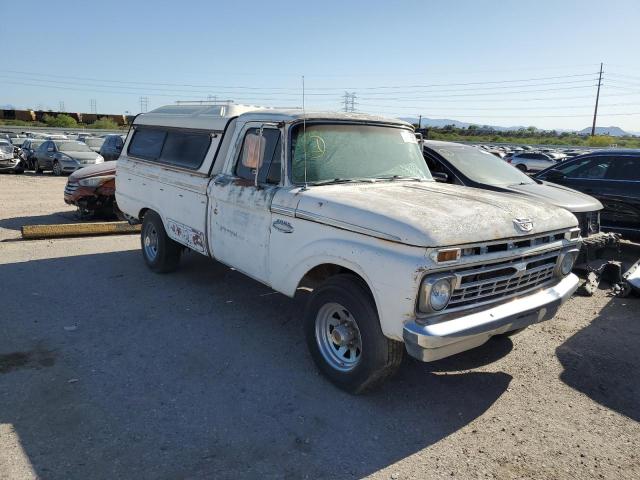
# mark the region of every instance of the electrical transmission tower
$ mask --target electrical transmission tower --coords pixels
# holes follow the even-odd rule
[[[356,93],[354,92],[349,92],[345,91],[343,98],[343,108],[344,112],[354,112],[356,103],[355,101],[356,97]]]
[[[65,106],[64,101],[59,101],[59,111],[61,112],[65,112]]]
[[[144,96],[141,96],[139,100],[140,102],[140,112],[142,113],[146,113],[148,109],[148,97]]]
[[[97,106],[96,99],[91,99],[90,102],[90,109],[91,113],[96,114],[97,112]]]

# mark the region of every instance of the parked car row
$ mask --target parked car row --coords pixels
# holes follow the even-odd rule
[[[13,152],[12,161],[3,158],[0,164],[0,170],[11,170],[17,173],[21,173],[26,170],[32,170],[38,173],[45,171],[52,171],[54,175],[69,174],[85,165],[94,164],[117,159],[124,144],[124,136],[117,134],[109,134],[99,137],[85,134],[71,135],[38,133],[37,135],[0,134],[0,140],[7,142],[12,146]]]

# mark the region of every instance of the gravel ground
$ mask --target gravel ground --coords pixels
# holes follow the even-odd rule
[[[192,253],[185,256],[181,270],[171,275],[155,275],[142,264],[137,236],[28,241],[17,241],[20,224],[70,221],[73,210],[62,203],[63,178],[0,175],[0,329],[0,478],[5,479],[163,479],[246,478],[269,479],[435,478],[640,479],[640,314],[640,298],[614,299],[601,290],[592,298],[571,298],[554,320],[532,327],[512,338],[496,338],[478,349],[428,365],[406,358],[399,374],[381,389],[366,396],[352,397],[334,388],[317,373],[303,343],[299,318],[304,299],[290,300],[224,266]]]

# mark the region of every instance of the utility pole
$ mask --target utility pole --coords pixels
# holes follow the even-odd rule
[[[603,63],[601,62],[599,74],[599,77],[597,89],[597,93],[594,112],[593,122],[592,126],[591,135],[592,137],[595,136],[596,124],[597,114],[598,108],[599,96],[601,85],[603,69]]]
[[[351,93],[350,106],[350,112],[355,112],[355,107],[356,93],[354,92]]]
[[[65,106],[64,101],[59,101],[59,111],[61,112],[65,112]]]
[[[90,102],[90,109],[91,113],[96,114],[97,112],[97,108],[96,99],[91,99]]]
[[[418,129],[422,128],[421,127],[421,121],[422,115],[419,115],[419,118]]]
[[[349,104],[350,96],[349,92],[345,91],[343,98],[344,106],[343,108],[344,112],[348,112],[349,110]]]
[[[140,106],[140,112],[142,113],[146,113],[148,109],[148,97],[144,96],[142,96],[139,98]]]

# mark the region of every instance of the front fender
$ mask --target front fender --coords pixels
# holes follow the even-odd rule
[[[360,276],[366,283],[373,295],[380,320],[383,333],[390,338],[402,341],[403,324],[415,318],[415,304],[419,286],[427,261],[424,249],[408,246],[357,234],[344,234],[345,239],[337,237],[334,233],[343,231],[324,226],[312,227],[329,230],[322,235],[313,235],[309,232],[295,232],[305,238],[322,238],[311,242],[286,242],[284,246],[272,241],[272,288],[292,297],[301,281],[308,272],[319,265],[328,264],[337,265],[351,270]]]

